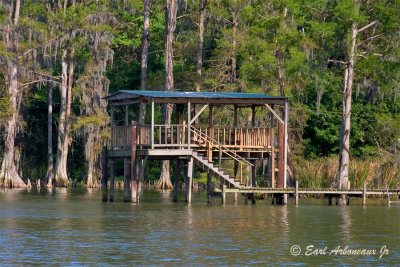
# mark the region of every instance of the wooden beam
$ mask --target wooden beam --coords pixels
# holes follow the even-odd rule
[[[193,124],[195,121],[201,114],[209,105],[210,104],[207,104],[203,106],[195,116],[194,116],[190,122],[190,124]]]
[[[271,107],[270,105],[266,104],[265,105],[273,115],[277,118],[280,123],[284,123],[284,122],[279,116]]]

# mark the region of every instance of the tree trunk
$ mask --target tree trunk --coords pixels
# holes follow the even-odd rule
[[[165,55],[165,91],[172,91],[174,87],[173,68],[173,44],[174,34],[176,26],[176,20],[178,0],[167,0],[166,6],[165,8],[166,20]],[[164,189],[169,189],[173,188],[172,183],[170,178],[169,165],[169,161],[165,160],[162,163],[161,175],[156,187]],[[172,106],[169,104],[164,104],[164,112],[165,124],[170,126],[171,120],[172,110]]]
[[[143,30],[141,52],[141,90],[146,90],[147,76],[148,61],[149,37],[150,15],[151,0],[143,0],[144,6],[144,17]],[[146,112],[146,105],[142,102],[140,105],[139,124],[144,124],[145,120]]]
[[[199,23],[198,42],[197,49],[196,68],[196,72],[198,81],[196,81],[195,86],[195,90],[198,92],[202,91],[201,90],[201,81],[202,73],[203,57],[204,37],[205,12],[206,10],[207,0],[200,0],[199,15]]]
[[[237,62],[236,58],[237,40],[237,35],[238,17],[239,13],[238,10],[235,9],[232,13],[233,20],[232,21],[232,46],[231,65],[231,83],[236,83],[237,79]]]
[[[61,62],[62,71],[61,76],[61,87],[60,116],[58,130],[58,135],[57,154],[55,175],[55,179],[58,186],[65,186],[67,182],[68,178],[67,171],[67,158],[65,153],[65,144],[67,136],[66,130],[66,118],[68,98],[68,77],[67,73],[68,69],[68,65],[66,59],[67,54],[67,50],[63,49],[62,53]]]
[[[51,84],[48,89],[48,119],[47,123],[48,131],[48,164],[46,177],[47,183],[47,187],[52,187],[54,174],[53,163],[52,139],[53,132],[52,127],[52,114],[53,104],[52,106],[53,98],[53,88]]]
[[[99,188],[100,184],[99,179],[101,170],[98,167],[98,155],[97,153],[93,151],[93,147],[98,146],[100,133],[99,132],[99,126],[95,125],[96,129],[92,130],[88,135],[87,140],[85,146],[85,150],[88,167],[87,179],[87,183],[86,184],[88,188]]]
[[[6,130],[7,134],[5,142],[4,158],[2,164],[0,176],[0,184],[2,187],[13,188],[22,188],[26,187],[26,185],[21,178],[17,172],[15,162],[15,139],[17,131],[17,122],[19,111],[20,103],[22,100],[22,93],[20,90],[18,83],[18,74],[17,65],[11,60],[7,60],[7,69],[8,89],[10,96],[11,104],[11,108],[13,112],[7,123]]]
[[[285,90],[284,92],[285,82],[285,76],[284,61],[284,57],[282,52],[280,48],[277,48],[275,55],[277,61],[278,73],[278,85],[279,91],[281,96],[285,96]]]
[[[8,91],[10,99],[12,114],[8,120],[6,126],[6,138],[5,143],[4,156],[0,173],[0,186],[4,187],[15,188],[22,187],[23,189],[26,185],[18,174],[15,163],[15,139],[17,132],[17,124],[22,98],[22,92],[19,86],[18,79],[18,67],[16,62],[14,62],[15,58],[8,58],[6,61],[7,83]],[[3,40],[6,46],[8,52],[16,53],[17,51],[19,41],[18,34],[15,30],[15,28],[18,24],[20,11],[20,0],[16,0],[14,10],[10,10],[9,18],[7,29],[3,29]]]
[[[352,95],[352,91],[354,76],[355,51],[356,47],[357,27],[357,23],[353,22],[352,26],[351,37],[351,41],[350,45],[348,49],[348,61],[346,65],[344,77],[343,102],[343,111],[342,120],[339,139],[340,149],[339,162],[340,160],[339,173],[339,189],[348,189],[349,173],[350,147],[350,131],[351,111]],[[356,0],[356,6],[357,12],[359,7],[359,0]]]

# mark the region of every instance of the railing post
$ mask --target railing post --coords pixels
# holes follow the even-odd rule
[[[299,184],[297,179],[295,182],[295,204],[298,205],[299,201]]]
[[[219,146],[219,168],[221,168],[222,155],[222,151],[221,144]]]

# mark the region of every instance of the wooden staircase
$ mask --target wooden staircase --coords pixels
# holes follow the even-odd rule
[[[195,164],[203,170],[218,178],[222,181],[224,181],[235,188],[241,188],[245,187],[245,185],[240,183],[240,181],[234,179],[236,178],[232,177],[223,170],[216,166],[211,162],[208,161],[207,158],[202,156],[195,151],[194,150],[192,155],[194,159]]]
[[[219,166],[215,166],[213,162],[209,162],[208,158],[201,155],[197,151],[193,151],[192,155],[194,159],[196,165],[205,171],[218,178],[223,182],[227,182],[231,187],[238,188],[244,188],[247,186],[241,183],[242,179],[236,180],[235,177],[232,177],[226,172],[220,168],[221,164],[221,160],[222,154],[227,156],[241,165],[247,165],[254,166],[250,162],[239,155],[234,151],[223,145],[217,142],[217,141],[206,134],[193,127],[190,127],[190,130],[193,134],[196,140],[200,141],[207,143],[208,148],[211,149],[216,148],[219,152]]]

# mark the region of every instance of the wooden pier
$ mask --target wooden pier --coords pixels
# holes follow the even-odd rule
[[[148,160],[169,160],[175,162],[176,170],[173,179],[175,185],[174,201],[178,200],[179,177],[184,166],[185,201],[190,203],[194,169],[200,169],[208,173],[207,187],[209,203],[214,192],[211,186],[211,177],[216,177],[220,183],[222,203],[226,202],[226,194],[233,194],[236,201],[238,194],[243,194],[255,203],[255,194],[273,194],[276,204],[286,204],[288,195],[294,195],[297,204],[300,194],[322,194],[330,196],[348,195],[359,195],[363,196],[383,194],[384,190],[328,190],[324,189],[316,190],[299,189],[297,182],[295,188],[288,188],[287,154],[288,130],[288,98],[257,94],[235,93],[192,92],[140,91],[129,91],[125,90],[106,97],[111,109],[111,139],[109,145],[103,149],[102,157],[103,173],[103,201],[114,201],[114,182],[116,161],[123,158],[124,174],[124,202],[139,202],[141,186],[146,177],[145,167]],[[156,109],[162,108],[165,104],[173,107],[172,121],[166,125],[164,118],[156,118]],[[231,113],[225,118],[223,123],[214,121],[216,112],[229,108]],[[148,114],[142,124],[138,123],[140,106],[145,106]],[[257,187],[256,177],[263,177],[261,183],[269,187]],[[391,190],[390,194],[398,194],[400,190]],[[107,190],[108,181],[110,185],[110,193]]]

